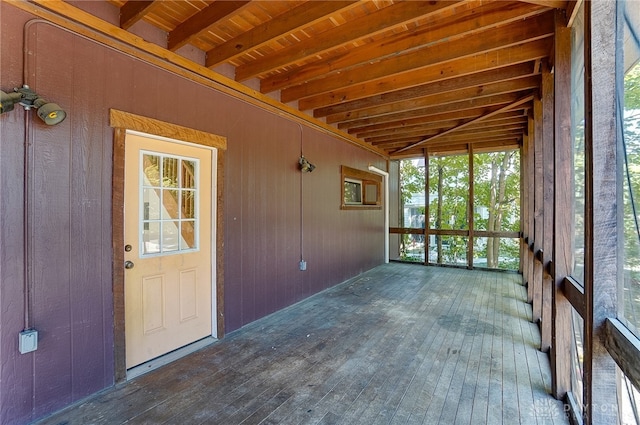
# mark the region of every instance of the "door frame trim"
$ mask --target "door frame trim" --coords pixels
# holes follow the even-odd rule
[[[164,137],[217,149],[215,218],[215,251],[216,309],[215,313],[217,329],[217,338],[221,339],[224,335],[224,254],[223,250],[224,234],[223,210],[224,204],[224,163],[227,141],[225,137],[117,110],[110,109],[110,127],[114,128],[113,143],[112,194],[112,257],[114,328],[114,372],[116,384],[127,380],[125,334],[124,283],[124,211],[125,141],[127,129],[151,135]]]

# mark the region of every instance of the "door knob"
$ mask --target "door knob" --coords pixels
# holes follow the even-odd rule
[[[125,269],[132,269],[134,267],[134,263],[131,261],[125,261],[124,265]]]

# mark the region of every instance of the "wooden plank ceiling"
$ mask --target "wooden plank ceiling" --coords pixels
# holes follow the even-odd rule
[[[131,31],[140,20],[167,32],[167,49],[179,53],[183,46],[190,45],[206,53],[205,65],[298,109],[378,148],[393,158],[420,156],[426,146],[433,152],[462,150],[470,142],[479,150],[519,146],[526,131],[533,100],[539,90],[541,69],[547,65],[553,46],[555,8],[567,8],[567,2],[548,0],[522,2],[503,0],[393,1],[383,0],[347,1],[289,0],[285,1],[177,0],[134,1],[110,0],[109,5],[120,8],[120,27]]]

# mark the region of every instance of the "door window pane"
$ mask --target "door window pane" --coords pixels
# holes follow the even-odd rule
[[[197,176],[198,160],[194,159],[151,152],[143,152],[141,156],[141,180],[140,195],[141,199],[140,222],[141,247],[143,255],[169,254],[187,250],[193,250],[198,249],[197,239],[198,217],[198,181]]]
[[[160,253],[160,222],[145,222],[143,227],[142,236],[142,240],[143,254],[155,254]]]

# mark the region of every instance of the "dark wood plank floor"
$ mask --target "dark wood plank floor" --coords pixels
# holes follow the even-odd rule
[[[550,372],[547,356],[536,349],[540,338],[537,326],[530,322],[531,312],[517,274],[430,267],[393,263],[380,267],[230,334],[224,339],[168,365],[139,377],[46,419],[41,424],[360,424],[568,424],[561,403],[549,396]]]

